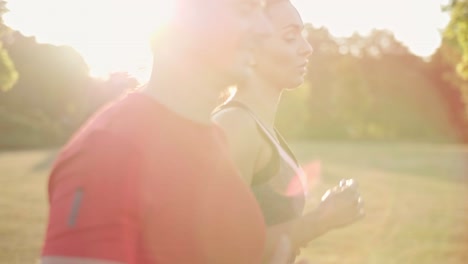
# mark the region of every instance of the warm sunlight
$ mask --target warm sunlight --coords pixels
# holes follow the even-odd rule
[[[171,1],[157,0],[82,0],[78,1],[64,0],[44,0],[40,1],[24,0],[9,0],[7,6],[11,11],[5,17],[6,24],[26,35],[35,36],[39,42],[70,45],[79,51],[90,66],[92,75],[97,76],[106,76],[109,72],[128,71],[142,82],[147,78],[151,64],[151,56],[148,43],[150,32],[164,21],[170,13],[168,6]],[[448,20],[448,15],[441,12],[441,5],[446,4],[449,0],[353,0],[291,0],[297,7],[305,22],[327,27],[334,36],[341,37],[348,36],[357,31],[362,34],[368,34],[373,28],[388,29],[414,53],[421,56],[430,56],[440,44],[440,29],[444,27]]]
[[[0,263],[87,264],[106,263],[181,264],[468,264],[468,0],[0,0]]]
[[[441,11],[441,6],[448,4],[450,0],[351,0],[291,0],[292,3],[296,5],[305,22],[309,22],[316,26],[324,26],[329,29],[330,33],[338,37],[346,37],[351,35],[356,31],[362,34],[367,34],[373,29],[387,29],[394,32],[395,36],[407,46],[409,47],[410,51],[420,56],[430,56],[440,44],[441,39],[440,30],[444,28],[448,22],[449,18],[448,14]]]
[[[109,72],[120,71],[128,71],[140,80],[146,79],[151,59],[148,40],[151,33],[165,22],[171,14],[168,1],[152,1],[140,0],[126,1],[104,0],[82,0],[78,1],[56,0],[31,1],[26,0],[8,1],[7,5],[10,11],[5,17],[6,24],[26,35],[34,35],[39,42],[46,43],[71,45],[81,53],[89,65],[93,76],[106,76]]]

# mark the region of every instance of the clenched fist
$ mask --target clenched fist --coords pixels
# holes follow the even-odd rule
[[[339,185],[330,189],[323,195],[320,203],[318,209],[323,220],[327,225],[329,229],[341,227],[348,225],[363,217],[364,215],[363,201],[358,191],[358,185],[356,181],[352,179],[340,181]]]

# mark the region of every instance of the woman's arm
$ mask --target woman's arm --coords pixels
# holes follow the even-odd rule
[[[267,231],[267,248],[265,259],[268,260],[273,253],[274,245],[278,244],[284,234],[287,234],[295,251],[305,246],[312,240],[332,230],[349,225],[360,219],[364,216],[363,204],[357,188],[357,184],[353,181],[342,181],[339,186],[334,187],[326,192],[317,208],[301,217],[281,224],[269,227]]]
[[[258,132],[256,123],[249,114],[242,110],[234,108],[228,108],[214,115],[213,120],[222,127],[226,136],[230,149],[231,155],[245,182],[250,186],[256,168],[255,163],[261,151],[263,141]],[[278,225],[267,227],[267,238],[265,252],[265,259],[270,261],[278,246],[281,242],[281,238],[287,235],[290,240],[292,248],[296,248],[299,243],[304,240],[301,230],[305,227],[312,227],[307,232],[323,233],[322,228],[317,224],[311,222],[317,221],[318,217],[308,216],[307,217],[296,219],[292,221]]]
[[[268,227],[264,259],[266,264],[270,262],[282,238],[286,235],[289,239],[294,252],[301,247],[305,246],[310,241],[326,233],[332,229],[337,227],[346,225],[353,222],[359,218],[359,209],[356,207],[359,197],[356,186],[342,187],[337,186],[329,191],[328,197],[313,211],[308,213],[302,217],[277,225]],[[258,132],[256,123],[249,114],[236,108],[231,108],[217,113],[212,119],[222,127],[225,132],[233,159],[241,174],[246,183],[250,185],[256,168],[256,162],[262,149],[263,143],[262,139]]]
[[[276,246],[280,243],[284,236],[288,237],[291,244],[291,255],[297,255],[299,249],[305,245],[311,240],[321,235],[326,233],[329,229],[321,219],[319,210],[314,211],[302,217],[283,223],[267,227],[267,237],[264,258],[264,263],[269,263],[275,254]]]

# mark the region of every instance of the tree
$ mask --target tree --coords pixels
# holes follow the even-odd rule
[[[458,58],[459,53],[453,45],[449,44],[447,40],[443,39],[441,46],[436,50],[429,63],[429,71],[427,76],[437,87],[441,96],[445,99],[447,109],[450,111],[449,120],[456,129],[459,139],[464,142],[468,142],[468,108],[463,97],[462,88],[463,82],[458,74],[456,74],[456,61]]]
[[[451,18],[450,22],[447,27],[444,36],[459,48],[460,53],[460,57],[459,61],[457,65],[457,73],[461,76],[463,80],[468,81],[468,0],[452,0],[451,4],[445,9],[450,10]]]
[[[8,101],[4,102],[6,106],[17,111],[41,111],[47,116],[55,120],[60,120],[65,117],[69,117],[77,106],[82,104],[81,102],[86,94],[90,81],[88,66],[81,56],[73,48],[66,46],[57,46],[46,44],[38,44],[34,37],[26,37],[17,32],[9,34],[12,41],[5,46],[16,66],[17,70],[20,74],[20,78],[12,91],[4,97],[8,97]]]
[[[89,76],[88,65],[78,52],[71,47],[37,43],[35,38],[24,36],[18,32],[12,31],[8,33],[10,41],[4,44],[21,77],[12,90],[0,96],[0,147],[18,147],[49,146],[63,143],[93,112],[103,105],[115,99],[124,92],[138,86],[137,80],[126,73],[119,72],[111,74],[107,79],[94,79]]]
[[[453,71],[444,73],[444,79],[449,81],[454,86],[460,89],[461,94],[465,107],[466,119],[468,120],[468,0],[452,0],[451,4],[445,7],[445,10],[450,11],[451,19],[447,27],[444,32],[444,37],[441,51],[444,56],[445,61],[453,65]]]
[[[18,79],[18,75],[12,62],[7,52],[3,47],[2,42],[2,37],[8,29],[4,24],[2,17],[8,10],[6,7],[6,3],[4,0],[0,0],[0,92],[4,92],[12,88]]]
[[[305,85],[294,92],[285,94],[278,117],[278,128],[284,132],[286,136],[314,139],[354,139],[393,140],[397,139],[416,140],[456,140],[455,129],[450,125],[448,111],[444,97],[440,96],[439,89],[429,77],[429,65],[422,59],[414,55],[388,31],[377,30],[366,36],[355,34],[348,38],[337,39],[330,35],[326,29],[313,27],[309,25],[305,28],[308,33],[308,40],[315,50],[309,59],[308,72]]]
[[[8,147],[50,145],[63,142],[82,120],[85,112],[82,108],[88,98],[91,80],[88,74],[88,67],[80,55],[70,47],[64,46],[55,46],[47,44],[38,44],[34,37],[26,37],[15,31],[8,32],[9,41],[5,43],[5,47],[15,65],[20,77],[12,90],[0,95],[0,126],[2,137],[0,141],[0,146]]]

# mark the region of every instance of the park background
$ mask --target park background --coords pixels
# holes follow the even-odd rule
[[[358,179],[368,214],[365,219],[346,229],[334,231],[314,241],[302,252],[302,256],[319,263],[422,263],[468,263],[468,1],[383,1],[313,1],[309,2],[296,0],[296,4],[306,23],[306,36],[313,48],[304,85],[284,94],[277,119],[278,129],[288,138],[302,163],[321,178],[314,192],[318,194],[342,178]],[[142,36],[150,30],[137,28],[142,19],[131,15],[148,8],[132,9],[118,1],[115,8],[108,8],[109,0],[83,1],[53,1],[0,0],[0,54],[0,263],[34,263],[38,258],[47,216],[47,175],[58,150],[85,120],[101,106],[119,97],[123,92],[143,84],[148,74],[148,44]],[[378,18],[386,14],[398,24],[386,24]],[[70,10],[81,15],[82,21],[71,18]],[[105,40],[106,32],[113,37]],[[130,57],[133,50],[138,58]],[[434,14],[423,10],[436,10]]]

